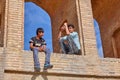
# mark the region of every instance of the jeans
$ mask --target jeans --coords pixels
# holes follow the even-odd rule
[[[40,68],[40,64],[38,56],[38,53],[39,51],[37,47],[33,49],[33,52],[34,64],[35,69],[36,67],[39,68]],[[46,48],[44,52],[45,52],[45,64],[50,64],[50,59],[51,53],[50,49]]]
[[[69,54],[67,53],[72,54],[79,54],[79,50],[74,42],[74,41],[71,36],[67,36],[66,40],[62,39],[62,38],[59,40],[60,46],[62,50],[62,53]],[[64,42],[67,41],[67,44]]]
[[[65,55],[66,51],[65,48],[64,39],[60,39],[59,41],[61,49],[62,49],[62,53],[64,53]]]

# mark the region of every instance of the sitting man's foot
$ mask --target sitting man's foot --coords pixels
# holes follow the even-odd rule
[[[35,67],[34,70],[36,72],[40,72],[41,69],[39,67]]]
[[[44,66],[44,70],[50,69],[53,68],[53,65],[49,64],[45,64]]]

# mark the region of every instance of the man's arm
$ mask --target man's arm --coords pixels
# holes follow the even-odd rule
[[[61,31],[59,31],[58,38],[59,40],[61,36]]]
[[[37,47],[33,46],[33,43],[30,43],[30,49],[32,49],[36,48],[41,52],[45,50],[46,49],[46,45],[40,46],[42,47]]]
[[[45,51],[46,47],[46,45],[42,45],[41,47],[42,51]]]
[[[67,22],[64,23],[65,27],[65,30],[67,35],[70,35],[70,31],[69,33]]]
[[[30,43],[30,49],[34,49],[33,43]]]
[[[45,51],[46,49],[46,45],[47,45],[45,40],[42,38],[42,42],[40,48],[39,46],[39,51]]]

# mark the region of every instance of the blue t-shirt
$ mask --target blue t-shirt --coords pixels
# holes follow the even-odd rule
[[[75,43],[78,48],[79,49],[80,49],[80,45],[78,33],[77,32],[73,32],[71,33],[70,34],[70,35],[73,39]]]
[[[70,35],[72,38],[74,42],[78,48],[78,49],[82,49],[80,47],[79,37],[77,32],[73,32],[71,33],[70,34]],[[65,40],[67,39],[67,36],[65,36],[63,37],[59,38]]]

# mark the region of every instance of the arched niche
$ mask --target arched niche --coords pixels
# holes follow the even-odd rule
[[[109,57],[113,58],[115,57],[114,54],[114,50],[112,44],[112,35],[114,31],[114,29],[119,27],[120,23],[119,24],[120,20],[120,9],[119,11],[120,4],[119,0],[91,0],[93,15],[94,18],[98,21],[99,25],[100,31],[102,42],[104,57]]]
[[[62,22],[66,19],[69,21],[67,22],[74,24],[74,26],[77,26],[76,28],[77,32],[79,30],[78,28],[78,21],[77,14],[76,5],[76,1],[72,0],[51,0],[53,1],[49,0],[25,0],[25,2],[33,2],[42,8],[50,15],[51,19],[52,29],[52,33],[53,47],[53,52],[60,52],[59,44],[57,39],[58,33],[59,28]]]

